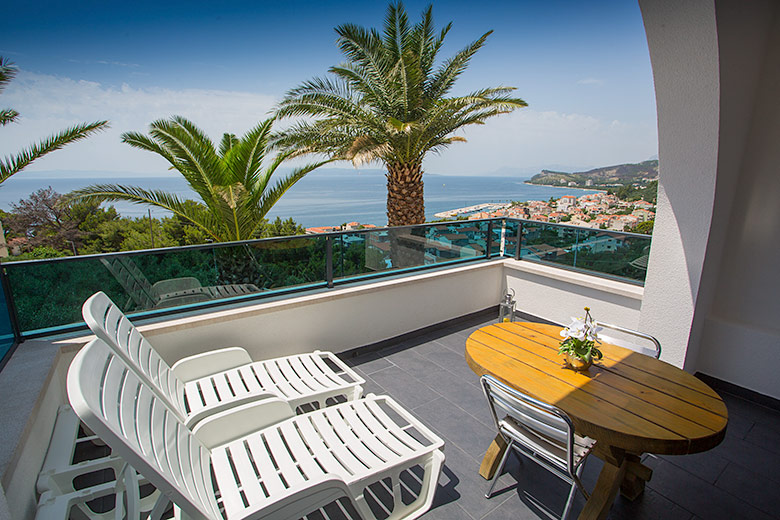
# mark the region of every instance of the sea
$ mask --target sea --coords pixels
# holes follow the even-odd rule
[[[354,221],[381,226],[386,225],[386,180],[381,170],[315,170],[291,188],[270,211],[269,217],[292,218],[304,227],[335,226]],[[567,195],[580,196],[594,191],[580,189],[531,185],[523,183],[529,177],[440,175],[425,173],[424,178],[426,220],[433,220],[435,213],[484,203],[537,200],[546,200]],[[97,183],[109,183],[163,190],[177,194],[180,198],[194,198],[194,194],[182,177],[172,175],[163,177],[121,177],[86,175],[82,177],[70,171],[60,177],[54,172],[20,173],[0,184],[0,209],[10,211],[12,206],[38,189],[50,187],[61,194]],[[148,215],[149,206],[122,202],[111,203],[122,216],[137,218]],[[171,215],[163,209],[151,208],[152,217],[159,218]]]

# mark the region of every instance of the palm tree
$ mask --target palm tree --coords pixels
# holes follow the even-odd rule
[[[168,120],[159,120],[151,123],[149,136],[134,132],[123,133],[122,140],[134,147],[153,152],[163,157],[181,174],[200,200],[196,201],[185,200],[165,191],[110,184],[93,185],[71,193],[71,198],[107,201],[124,201],[155,206],[169,211],[192,223],[214,240],[219,242],[245,240],[257,237],[265,223],[265,215],[289,188],[311,171],[329,161],[322,161],[294,169],[292,173],[271,186],[271,177],[281,164],[297,152],[293,150],[278,153],[264,170],[263,163],[269,151],[268,141],[274,119],[263,120],[239,139],[234,134],[224,133],[218,151],[205,133],[188,120],[180,116],[175,116]]]
[[[457,79],[466,69],[472,56],[480,49],[492,31],[488,32],[449,59],[438,65],[435,60],[452,23],[437,34],[434,28],[431,5],[424,11],[420,22],[411,28],[403,4],[389,4],[383,32],[348,24],[337,27],[338,45],[348,61],[329,69],[330,77],[312,79],[289,91],[277,108],[278,117],[308,116],[313,119],[298,123],[287,131],[278,134],[277,145],[283,148],[294,146],[306,151],[350,160],[356,165],[376,161],[383,163],[387,171],[387,213],[389,226],[424,223],[423,161],[427,153],[442,151],[454,142],[466,140],[453,133],[469,125],[482,124],[490,118],[528,105],[521,99],[511,97],[512,87],[485,88],[464,96],[447,97]]]
[[[60,149],[69,143],[81,140],[98,131],[108,128],[108,121],[100,121],[96,122],[79,124],[66,129],[26,148],[16,155],[0,159],[0,184],[23,169],[35,160],[53,151]],[[10,61],[0,56],[0,93],[4,90],[7,84],[15,77],[17,70]],[[10,108],[0,109],[0,127],[16,121],[19,116],[18,112]]]

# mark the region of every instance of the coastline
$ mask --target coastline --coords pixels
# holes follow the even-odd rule
[[[599,191],[606,192],[609,188],[588,187],[570,186],[551,185],[543,184],[530,183],[529,181],[523,181],[523,183],[532,186],[540,186],[552,188],[567,189],[575,189],[587,191]]]

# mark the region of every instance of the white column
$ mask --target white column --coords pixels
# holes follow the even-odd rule
[[[714,6],[712,0],[639,0],[647,35],[656,92],[659,132],[659,187],[657,211],[639,328],[657,336],[663,347],[663,359],[680,367],[685,366],[688,355],[688,347],[700,286],[712,217],[718,156],[719,86],[717,36]]]

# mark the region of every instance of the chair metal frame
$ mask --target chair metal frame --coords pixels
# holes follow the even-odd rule
[[[483,375],[480,380],[485,395],[488,401],[493,419],[498,432],[507,443],[507,447],[485,495],[486,498],[491,498],[493,490],[511,452],[517,451],[571,485],[571,486],[561,519],[566,519],[571,509],[576,488],[580,490],[587,501],[589,495],[580,479],[585,461],[595,443],[591,439],[584,438],[588,444],[580,456],[575,455],[575,429],[572,421],[564,411],[550,404],[540,401],[509,386],[490,375]],[[545,450],[543,446],[517,436],[508,425],[506,417],[510,418],[556,447],[567,452],[564,460]],[[507,416],[501,419],[496,409],[497,405]]]
[[[652,335],[635,330],[620,326],[599,321],[597,321],[596,325],[605,329],[613,330],[640,338],[647,340],[653,343],[655,348],[655,352],[652,356],[659,360],[660,358],[662,350],[660,342]],[[615,342],[618,346],[624,346],[632,350],[637,350],[630,345],[627,345],[618,339],[617,340],[600,334],[600,338],[607,343],[611,343]]]

